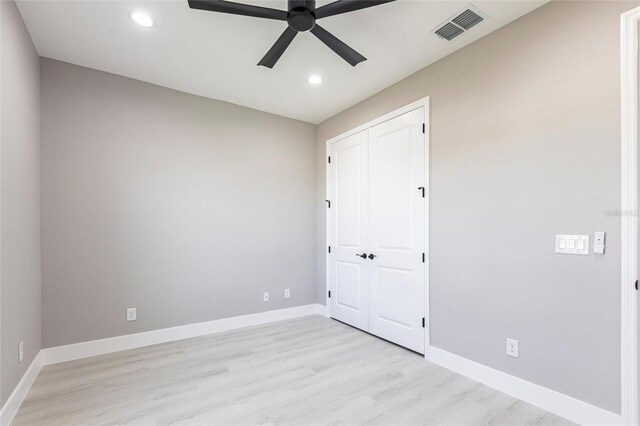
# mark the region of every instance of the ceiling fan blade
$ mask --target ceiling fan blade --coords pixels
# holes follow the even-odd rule
[[[195,9],[232,14],[256,17],[286,21],[289,13],[286,11],[239,3],[222,0],[188,0],[189,7]]]
[[[314,12],[317,20],[318,19],[336,15],[371,7],[395,1],[396,0],[339,0],[316,9]]]
[[[282,34],[258,64],[260,66],[264,66],[268,68],[273,68],[273,67],[296,36],[298,32],[291,28],[288,26]]]
[[[316,24],[314,28],[310,30],[313,34],[336,53],[353,66],[355,66],[359,63],[367,59],[323,28]]]

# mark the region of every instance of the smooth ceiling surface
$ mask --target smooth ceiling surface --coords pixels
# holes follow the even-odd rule
[[[221,100],[313,123],[318,123],[542,5],[547,1],[473,1],[489,18],[451,42],[440,40],[430,33],[436,26],[468,5],[468,1],[416,1],[403,0],[317,21],[326,29],[369,59],[353,68],[308,32],[299,34],[273,69],[255,66],[284,30],[286,22],[193,10],[183,1],[30,1],[22,0],[18,4],[39,55],[140,80],[194,94]],[[148,29],[137,26],[128,17],[131,11],[143,10],[155,19],[155,27]],[[243,0],[248,3],[286,10],[286,0],[254,1]],[[310,74],[320,74],[324,81],[317,87],[306,82]],[[329,2],[318,0],[318,7]]]

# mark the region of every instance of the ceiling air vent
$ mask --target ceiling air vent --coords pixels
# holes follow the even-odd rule
[[[434,32],[440,37],[450,41],[451,40],[462,33],[464,31],[457,26],[451,23],[447,23]]]
[[[453,19],[452,18],[452,22],[461,27],[466,31],[484,19],[479,15],[470,9],[468,9]]]
[[[438,26],[433,32],[434,34],[443,39],[450,41],[472,27],[481,22],[486,18],[486,15],[474,6],[470,5],[462,11],[454,15]]]

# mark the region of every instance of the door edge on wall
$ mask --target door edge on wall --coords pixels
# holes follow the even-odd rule
[[[621,403],[622,418],[625,424],[634,425],[640,421],[639,395],[638,384],[639,377],[638,320],[638,295],[636,290],[638,275],[638,126],[639,99],[638,89],[638,44],[640,17],[640,6],[621,14],[621,174],[622,178],[621,191],[621,237],[622,253],[621,296],[622,300],[621,321]]]
[[[427,359],[430,346],[430,332],[429,303],[430,291],[429,274],[430,270],[429,266],[430,252],[429,242],[430,230],[429,226],[430,204],[430,195],[429,191],[430,185],[429,177],[430,173],[430,128],[429,95],[358,126],[329,139],[325,143],[325,190],[326,202],[325,209],[329,209],[330,203],[330,168],[329,168],[331,144],[407,113],[423,108],[425,152],[425,187],[427,192],[425,202],[425,236],[424,247],[426,255],[425,290],[424,310],[425,314],[424,339],[424,358]],[[330,214],[325,214],[325,294],[326,316],[331,318],[330,290],[330,254],[328,248],[330,244]]]

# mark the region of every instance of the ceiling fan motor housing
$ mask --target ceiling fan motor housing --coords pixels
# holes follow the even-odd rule
[[[289,26],[299,32],[310,31],[315,25],[316,18],[314,12],[316,5],[316,0],[288,0],[288,17],[287,21]]]

